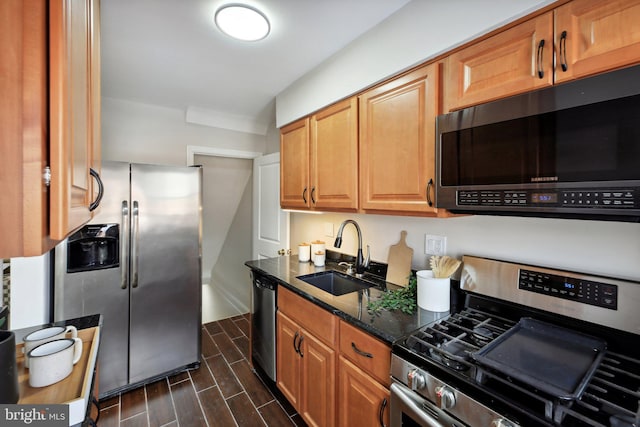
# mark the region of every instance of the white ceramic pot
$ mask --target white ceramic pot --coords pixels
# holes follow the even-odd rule
[[[30,387],[44,387],[62,380],[71,374],[73,367],[79,360],[82,354],[83,344],[81,339],[77,338],[65,338],[47,342],[36,347],[28,353],[30,360],[29,383]]]
[[[450,310],[450,278],[434,278],[432,270],[421,270],[417,272],[417,298],[418,306],[425,310],[436,312],[444,312]]]
[[[23,351],[25,355],[25,367],[29,368],[29,352],[36,347],[47,342],[59,339],[65,338],[67,333],[71,333],[71,338],[77,338],[77,329],[72,325],[64,327],[62,326],[55,326],[37,330],[24,337],[24,344]]]

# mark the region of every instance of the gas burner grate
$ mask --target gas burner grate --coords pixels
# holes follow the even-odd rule
[[[470,353],[478,350],[515,325],[513,321],[487,314],[478,310],[468,308],[463,311],[452,315],[434,324],[428,325],[411,334],[405,341],[405,345],[418,356],[431,359],[457,371],[466,371],[475,364],[470,359]]]

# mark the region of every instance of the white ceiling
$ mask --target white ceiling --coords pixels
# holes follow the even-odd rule
[[[223,34],[213,24],[214,13],[223,3],[239,3],[234,0],[102,0],[101,8],[102,96],[187,110],[196,122],[205,123],[207,116],[227,117],[229,122],[246,120],[269,124],[273,120],[274,96],[333,54],[407,4],[411,0],[247,0],[243,2],[263,11],[271,20],[271,33],[266,39],[256,42],[236,41]]]

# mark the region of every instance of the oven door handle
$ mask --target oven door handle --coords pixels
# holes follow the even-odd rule
[[[418,422],[421,427],[442,427],[442,425],[435,419],[429,416],[419,404],[411,397],[414,392],[401,384],[395,382],[391,384],[390,391],[392,399],[392,406],[393,404],[393,397],[398,398],[404,407],[410,411],[410,417],[416,417]],[[395,424],[392,421],[392,426]]]

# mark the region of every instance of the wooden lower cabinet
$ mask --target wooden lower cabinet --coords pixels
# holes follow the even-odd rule
[[[281,287],[278,291],[277,334],[277,347],[276,368],[277,386],[308,425],[320,427],[335,426],[336,420],[336,371],[337,355],[335,339],[337,332],[337,318],[328,312]],[[315,328],[326,333],[313,334]]]
[[[294,408],[299,408],[301,359],[295,348],[299,333],[299,326],[281,312],[277,312],[277,333],[276,337],[277,347],[276,370],[277,386]]]
[[[376,381],[370,376],[343,357],[339,356],[338,426],[342,427],[361,426],[389,426],[389,410],[390,394],[389,390]]]

